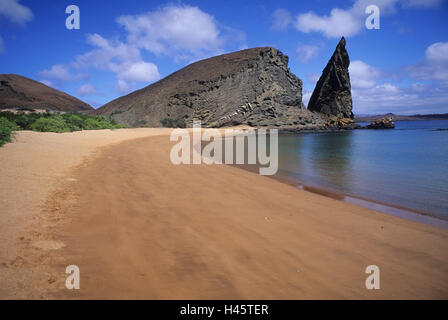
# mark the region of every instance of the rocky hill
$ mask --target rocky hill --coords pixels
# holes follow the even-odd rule
[[[288,127],[324,125],[324,121],[320,115],[307,111],[302,102],[302,81],[288,69],[288,57],[281,52],[271,47],[262,47],[249,49],[210,58],[192,64],[147,87],[115,100],[98,109],[96,113],[111,116],[118,121],[133,126],[141,126],[160,127],[162,118],[170,118],[174,120],[183,119],[189,127],[193,120],[201,120],[204,127],[217,127],[244,124],[260,127]]]
[[[30,109],[44,109],[56,111],[85,111],[94,110],[91,106],[76,98],[70,95],[54,89],[34,80],[19,75],[11,74],[0,74],[0,109],[17,109],[21,108]]]

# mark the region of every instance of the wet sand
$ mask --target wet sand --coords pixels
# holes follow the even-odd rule
[[[11,269],[10,275],[27,274],[26,280],[1,291],[0,298],[15,297],[106,299],[128,298],[145,299],[413,299],[448,299],[448,230],[405,220],[299,189],[293,186],[234,167],[222,165],[172,165],[169,159],[170,144],[168,135],[135,139],[105,147],[72,170],[67,170],[54,180],[44,199],[41,209],[23,233],[23,239],[9,239],[9,246],[0,249],[16,247],[21,260],[0,267],[1,273]],[[71,291],[65,289],[65,267],[72,264],[79,265],[81,272],[81,290]],[[381,290],[365,289],[365,268],[373,263],[381,269]],[[24,201],[15,193],[10,193],[8,200]],[[11,179],[10,183],[27,188],[22,181]],[[2,168],[2,187],[4,174],[13,170]],[[66,141],[59,145],[62,151],[67,148]],[[7,153],[0,152],[0,157],[8,158]],[[50,161],[44,154],[41,161]],[[3,216],[10,216],[9,211],[4,211]]]

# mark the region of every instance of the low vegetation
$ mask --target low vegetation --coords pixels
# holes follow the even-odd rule
[[[0,112],[0,146],[7,142],[11,142],[11,135],[14,131],[23,130],[31,130],[41,132],[54,132],[58,133],[85,130],[116,129],[123,128],[126,126],[110,118],[98,115],[89,116],[89,115],[78,113],[68,113],[64,114],[46,113],[39,114],[37,113],[26,113]]]
[[[19,128],[15,123],[10,121],[6,118],[0,117],[0,146],[4,145],[6,143],[11,141],[11,136],[12,132],[18,130]]]

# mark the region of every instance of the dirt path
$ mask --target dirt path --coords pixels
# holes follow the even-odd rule
[[[292,186],[233,167],[213,165],[173,166],[169,160],[170,143],[167,135],[133,140],[109,147],[73,172],[61,187],[48,199],[41,222],[46,231],[24,241],[48,240],[65,246],[57,250],[30,249],[26,253],[36,270],[46,270],[47,276],[40,284],[50,292],[49,297],[65,298],[212,299],[393,298],[448,298],[448,231],[400,219],[296,189]],[[72,264],[79,266],[81,273],[81,290],[65,290],[65,267]],[[376,264],[381,270],[381,290],[365,289],[365,267]]]

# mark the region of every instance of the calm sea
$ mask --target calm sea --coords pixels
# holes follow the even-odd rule
[[[358,130],[334,133],[288,134],[279,136],[279,175],[308,186],[339,192],[359,198],[364,198],[395,206],[408,208],[448,220],[448,131],[435,131],[439,129],[448,129],[448,121],[442,120],[432,121],[397,121],[395,130]]]

